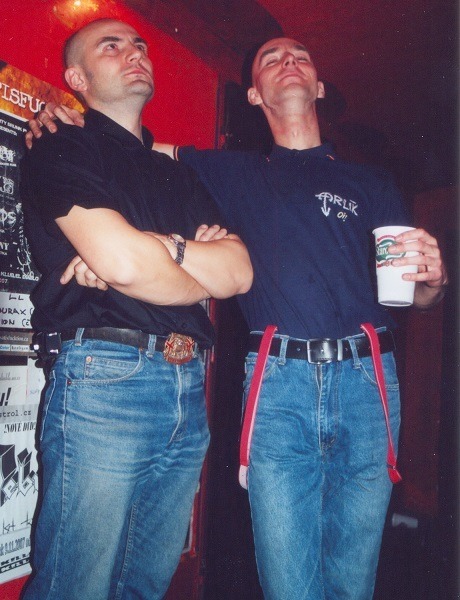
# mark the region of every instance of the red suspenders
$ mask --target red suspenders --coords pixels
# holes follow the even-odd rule
[[[247,472],[249,464],[250,447],[260,391],[264,372],[272,340],[277,328],[273,325],[268,325],[264,332],[256,361],[250,388],[243,422],[240,445],[240,457],[239,484],[247,490]],[[388,405],[378,336],[373,326],[369,323],[361,324],[361,329],[365,332],[370,342],[374,369],[383,409],[386,425],[388,438],[387,465],[389,476],[393,484],[402,480],[396,466],[396,457],[394,449],[388,412]]]

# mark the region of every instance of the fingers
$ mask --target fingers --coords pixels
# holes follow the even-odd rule
[[[82,127],[84,126],[84,117],[78,110],[70,108],[64,105],[57,105],[53,112],[55,117],[64,123],[70,125],[76,125]]]
[[[216,224],[210,227],[204,224],[197,228],[195,236],[195,241],[205,242],[208,241],[214,241],[222,239],[226,237],[228,233],[226,228],[222,228]]]
[[[209,228],[206,224],[203,224],[199,226],[195,234],[195,241],[205,241],[201,238],[205,235]]]
[[[109,287],[105,282],[98,278],[97,278],[96,282],[96,286],[98,290],[104,291],[108,290],[108,286]]]
[[[52,133],[57,132],[57,125],[53,122],[57,119],[66,124],[71,125],[84,126],[84,116],[78,110],[70,108],[64,105],[58,105],[52,102],[45,104],[45,108],[38,113],[35,118],[28,122],[30,131],[25,135],[25,142],[28,149],[31,149],[33,142],[33,138],[39,138],[42,134],[41,127],[45,127]]]
[[[32,148],[34,138],[40,138],[42,134],[41,128],[44,126],[52,133],[56,132],[57,128],[53,121],[54,110],[58,107],[56,104],[51,102],[46,104],[45,109],[41,110],[33,119],[28,121],[29,129],[25,137],[25,141],[26,145],[29,150]]]
[[[27,133],[25,137],[26,146],[30,149],[32,146],[32,141],[34,137],[37,138],[41,137],[42,134],[41,129],[42,126],[41,123],[38,119],[33,119],[28,122],[29,127],[29,131]]]
[[[76,281],[80,286],[94,288],[104,291],[108,289],[107,283],[100,279],[86,264],[78,255],[68,265],[60,279],[61,284],[66,285],[74,276]]]
[[[52,102],[48,102],[45,106],[45,108],[38,113],[35,120],[39,122],[40,127],[45,126],[49,131],[53,133],[57,131],[57,127],[53,122],[56,118],[55,113],[59,106]]]
[[[393,259],[392,264],[396,266],[418,265],[418,273],[408,273],[403,275],[403,279],[408,281],[425,282],[431,287],[437,287],[447,284],[447,275],[437,240],[423,229],[416,229],[411,231],[401,234],[396,237],[397,242],[392,248],[392,253],[400,254],[412,252],[416,252],[416,256],[405,256],[401,258]]]
[[[437,240],[425,230],[421,228],[411,230],[407,231],[396,236],[395,241],[398,243],[406,243],[412,241],[419,241],[423,243],[426,243],[437,246]]]
[[[43,111],[38,114],[38,119],[42,125],[52,133],[54,133],[57,131],[57,127],[53,120],[54,117],[49,116],[45,111]]]
[[[75,264],[74,270],[75,278],[78,284],[85,287],[96,288],[104,291],[108,289],[108,285],[97,276],[86,264],[82,259],[79,262]]]
[[[62,275],[60,279],[60,283],[64,285],[66,284],[73,278],[74,274],[74,269],[76,264],[81,261],[81,259],[78,255],[72,259]]]
[[[35,136],[37,138],[41,136],[41,132],[35,130],[35,126],[31,125],[36,122],[34,121],[36,120],[32,120],[27,124],[29,124],[29,128],[30,128],[25,137],[25,141],[26,147],[30,150],[32,147],[32,141]]]

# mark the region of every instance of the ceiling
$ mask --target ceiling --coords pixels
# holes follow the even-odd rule
[[[256,43],[280,35],[292,37],[307,45],[313,57],[320,79],[326,82],[329,97],[323,107],[323,130],[328,137],[344,148],[348,155],[359,160],[384,163],[394,170],[401,184],[410,192],[456,184],[457,164],[457,129],[458,109],[457,0],[321,0],[125,0],[131,6],[190,48],[220,72],[224,78],[239,81],[244,54]]]

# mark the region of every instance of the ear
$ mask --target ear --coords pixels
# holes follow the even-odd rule
[[[323,82],[319,81],[318,82],[318,93],[317,98],[325,98],[325,88]]]
[[[70,67],[64,72],[65,79],[70,88],[73,90],[81,93],[87,90],[87,85],[86,78],[82,70],[78,67]]]
[[[252,87],[250,88],[249,88],[247,93],[248,101],[252,106],[256,106],[262,104],[262,98],[261,98],[259,93],[256,88]]]

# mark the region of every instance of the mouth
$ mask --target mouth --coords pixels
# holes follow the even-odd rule
[[[131,70],[130,70],[125,73],[126,76],[135,76],[140,75],[148,78],[151,79],[151,75],[145,70],[141,68],[136,68]]]
[[[291,71],[293,72],[286,73],[282,75],[279,79],[279,81],[285,80],[285,79],[293,77],[300,79],[303,79],[300,73],[296,71]]]

